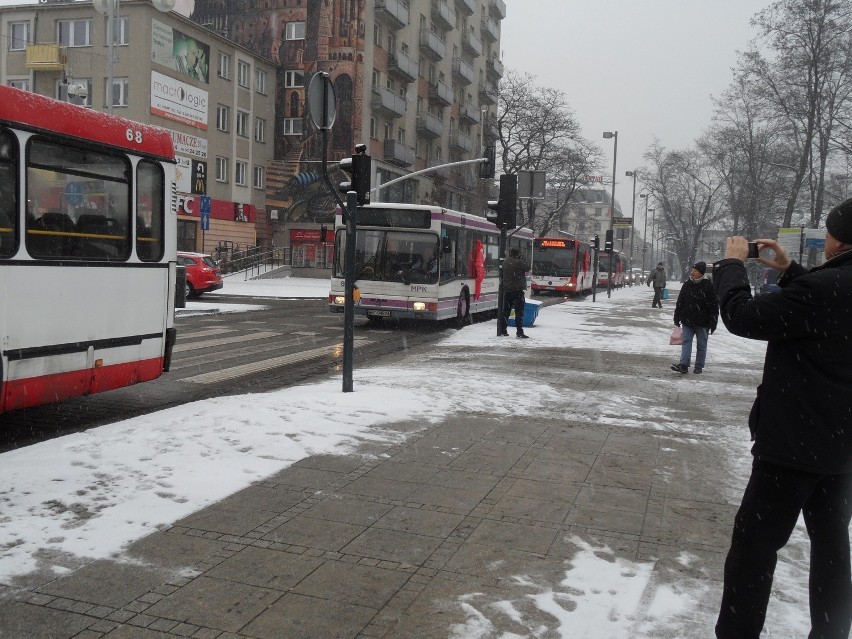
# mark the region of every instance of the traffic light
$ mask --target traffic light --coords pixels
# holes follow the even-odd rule
[[[339,168],[350,175],[350,181],[341,183],[339,188],[341,192],[355,191],[357,194],[358,205],[369,204],[369,194],[371,186],[371,157],[365,154],[366,145],[360,144],[355,146],[355,154],[350,158],[345,158],[340,161]]]
[[[613,231],[614,230],[610,229],[606,231],[605,239],[604,250],[610,252],[613,250]]]
[[[496,155],[496,148],[493,146],[484,148],[482,157],[485,161],[479,164],[479,175],[480,179],[494,179],[495,175]]]
[[[598,235],[597,234],[593,236],[592,241],[592,246],[595,251],[599,251],[600,247],[600,240]]]
[[[487,205],[489,209],[486,213],[486,218],[494,223],[499,227],[505,225],[507,229],[514,229],[517,225],[517,175],[513,174],[504,174],[500,176],[500,193],[498,201],[488,201]]]

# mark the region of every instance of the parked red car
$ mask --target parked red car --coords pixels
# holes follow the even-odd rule
[[[205,292],[213,291],[223,288],[223,282],[220,270],[211,256],[199,253],[177,252],[177,264],[186,267],[186,298],[199,297]]]

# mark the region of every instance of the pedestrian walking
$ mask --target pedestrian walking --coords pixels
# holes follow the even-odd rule
[[[706,270],[706,262],[700,261],[691,268],[690,277],[683,285],[677,299],[673,320],[675,325],[682,327],[683,340],[679,362],[671,366],[672,370],[686,374],[690,366],[693,337],[696,341],[696,353],[694,374],[702,374],[706,361],[708,334],[714,333],[717,327],[719,311],[718,298],[711,282],[704,277]]]
[[[852,579],[850,565],[849,527],[852,516],[852,304],[852,198],[833,208],[826,219],[825,264],[807,271],[789,257],[775,240],[757,240],[759,252],[774,251],[774,259],[760,255],[758,261],[780,271],[779,292],[753,297],[744,263],[749,251],[746,238],[728,237],[725,259],[716,263],[713,282],[718,294],[724,324],[735,335],[768,341],[762,379],[748,421],[754,443],[752,472],[735,520],[730,550],[725,563],[723,594],[716,629],[717,638],[757,639],[764,624],[778,551],[786,545],[801,512],[811,544],[809,590],[811,639],[848,639],[852,621]]]
[[[663,262],[659,262],[656,267],[648,276],[646,282],[649,287],[653,285],[654,293],[654,297],[652,303],[652,308],[655,307],[662,308],[661,298],[663,289],[666,287],[666,275]]]
[[[504,307],[500,316],[499,336],[508,336],[507,326],[510,313],[514,308],[515,316],[516,334],[517,338],[528,338],[523,329],[524,309],[525,305],[526,275],[529,266],[522,258],[518,248],[510,248],[508,257],[504,260],[503,273]]]

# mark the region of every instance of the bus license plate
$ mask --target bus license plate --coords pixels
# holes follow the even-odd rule
[[[366,312],[367,316],[384,317],[391,317],[391,310],[369,310]]]

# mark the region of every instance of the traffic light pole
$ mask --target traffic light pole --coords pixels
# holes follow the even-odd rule
[[[499,267],[498,301],[497,336],[499,336],[508,330],[507,320],[505,310],[504,268],[507,240],[507,231],[506,224],[500,224],[500,241],[498,249]]]
[[[354,299],[356,232],[357,192],[349,190],[346,201],[346,237],[344,259],[345,284],[344,319],[342,392],[353,392],[353,362],[354,340]]]

